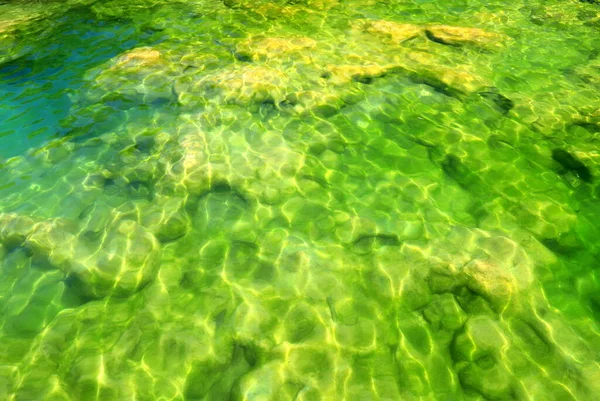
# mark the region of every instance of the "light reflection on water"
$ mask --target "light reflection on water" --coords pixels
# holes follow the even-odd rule
[[[0,399],[31,400],[593,400],[599,390],[598,279],[598,133],[600,129],[598,5],[578,2],[399,2],[312,0],[290,2],[233,0],[189,2],[135,0],[1,5],[0,30],[0,355]]]

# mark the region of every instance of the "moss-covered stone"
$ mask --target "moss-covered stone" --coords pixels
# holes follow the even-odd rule
[[[254,61],[263,60],[287,58],[293,58],[297,61],[299,57],[308,59],[308,55],[307,51],[316,47],[318,42],[308,37],[283,38],[273,37],[258,37],[254,38],[250,38],[237,44],[236,49],[236,58],[247,58]]]
[[[410,40],[418,36],[423,34],[423,28],[420,26],[412,24],[405,24],[384,20],[361,20],[356,22],[354,27],[360,28],[367,32],[381,36],[389,39],[395,43],[401,43],[405,41]]]
[[[12,213],[7,213],[0,215],[0,242],[7,248],[11,249],[22,245],[27,237],[30,235],[33,230],[35,222],[33,219]]]
[[[442,295],[433,297],[431,303],[424,309],[423,313],[426,320],[431,324],[434,329],[442,329],[452,331],[459,329],[463,325],[466,320],[467,316],[451,294],[444,294]]]
[[[124,220],[116,225],[107,235],[103,241],[99,250],[92,258],[73,260],[69,273],[74,275],[81,283],[81,291],[85,294],[97,297],[112,294],[119,296],[131,294],[142,288],[153,279],[160,260],[158,254],[160,249],[156,238],[143,227],[131,220]]]
[[[156,49],[149,47],[140,47],[128,51],[108,61],[105,65],[87,73],[85,78],[89,83],[89,89],[85,90],[81,100],[87,103],[96,103],[102,100],[119,99],[124,99],[128,101],[147,103],[166,102],[175,101],[171,81],[181,67],[171,62]]]
[[[107,0],[48,19],[44,9],[58,7],[59,1],[23,8],[21,17],[0,4],[0,76],[1,114],[7,112],[10,131],[0,133],[7,145],[27,126],[52,126],[59,139],[0,164],[0,343],[0,399],[190,400],[451,400],[592,399],[598,392],[597,335],[592,324],[598,313],[596,262],[599,158],[597,150],[598,100],[593,5],[558,2],[522,4],[358,1],[233,1]],[[40,111],[40,122],[20,113],[30,107]],[[55,42],[53,33],[79,39]]]

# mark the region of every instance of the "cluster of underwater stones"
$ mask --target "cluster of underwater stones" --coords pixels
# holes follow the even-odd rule
[[[555,308],[542,279],[572,280],[584,302],[597,291],[594,272],[579,278],[563,272],[584,260],[593,264],[598,230],[593,221],[598,204],[597,157],[593,147],[600,116],[590,107],[593,84],[575,94],[569,82],[596,73],[593,60],[538,98],[498,90],[492,62],[513,39],[509,35],[440,24],[403,24],[389,20],[359,21],[342,30],[351,37],[344,46],[323,38],[277,35],[231,39],[215,46],[231,56],[226,66],[215,49],[169,43],[130,50],[88,74],[88,86],[73,108],[74,120],[101,119],[117,97],[125,106],[175,102],[181,111],[174,122],[161,114],[88,139],[55,141],[25,157],[9,160],[1,170],[14,187],[0,202],[0,295],[3,308],[0,395],[17,400],[38,399],[292,400],[366,399],[371,400],[527,400],[590,400],[599,392],[598,339],[590,331],[591,319],[574,303],[575,319]],[[264,16],[308,14],[302,3],[226,1],[225,8]],[[334,12],[339,2],[320,1],[310,13]],[[93,5],[98,13],[114,11],[114,2]],[[385,87],[406,89],[401,93],[380,92]],[[473,111],[486,118],[472,121]]]

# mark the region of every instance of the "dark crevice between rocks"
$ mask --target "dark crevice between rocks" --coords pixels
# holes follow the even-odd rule
[[[224,325],[226,316],[227,315],[227,311],[228,310],[224,309],[218,313],[213,319],[215,323],[215,331],[219,331],[222,326]]]
[[[331,318],[334,323],[337,321],[337,315],[335,307],[335,303],[332,297],[330,296],[329,295],[326,299],[327,304],[329,309]]]
[[[400,394],[405,385],[403,379],[403,374],[400,361],[398,359],[398,349],[400,345],[398,343],[388,344],[390,355],[391,353],[391,358],[393,362],[393,375],[395,387],[397,388]],[[396,329],[396,335],[398,338],[400,333],[398,329]]]
[[[133,199],[145,199],[151,201],[153,197],[153,192],[152,185],[144,181],[139,180],[135,180],[128,183],[127,188],[128,186],[129,193]]]
[[[400,246],[402,243],[396,235],[392,234],[376,234],[374,235],[367,235],[361,236],[357,239],[351,244],[352,250],[357,253],[364,255],[372,252],[374,249],[385,246]]]
[[[598,124],[590,123],[583,121],[579,122],[576,122],[571,125],[574,126],[580,127],[592,134],[599,133],[600,133],[600,125]]]
[[[222,2],[225,7],[232,9],[240,9],[241,7],[240,3],[239,5],[239,0],[223,0]]]
[[[540,329],[532,322],[521,319],[514,319],[509,322],[511,330],[515,337],[521,340],[523,344],[529,345],[525,351],[529,354],[534,353],[533,357],[537,359],[544,358],[551,358],[554,351],[554,346],[552,343]]]
[[[192,226],[204,234],[216,235],[219,233],[228,232],[232,224],[248,212],[252,205],[253,199],[249,199],[243,194],[223,180],[222,182],[217,182],[198,195],[191,196],[187,198],[183,210],[190,218],[192,222]],[[235,244],[242,245],[241,241]]]
[[[226,182],[218,182],[213,184],[210,190],[203,195],[206,195],[211,192],[221,194],[230,193],[242,202],[247,207],[249,203],[249,200],[236,189],[230,185]]]
[[[431,161],[431,152],[438,150],[439,152],[437,145],[419,138],[413,135],[406,135],[407,139],[412,142],[420,146],[427,148],[429,158],[430,158]]]
[[[461,47],[460,45],[447,42],[442,39],[437,37],[429,30],[425,30],[425,34],[428,39],[433,42],[436,43],[449,46],[456,47]]]
[[[420,75],[416,73],[409,73],[408,78],[415,84],[420,84],[428,86],[436,92],[449,97],[461,100],[465,94],[461,91],[455,88],[453,88],[445,84],[441,81],[433,77],[427,77]]]
[[[279,103],[278,107],[281,109],[285,109],[292,108],[297,105],[297,102],[286,98],[287,99],[285,99]]]
[[[199,401],[203,399],[216,399],[231,400],[238,399],[239,394],[235,394],[238,390],[238,385],[241,378],[259,364],[259,359],[260,353],[255,346],[238,343],[234,343],[230,359],[224,366],[211,367],[200,362],[193,364],[185,382],[184,395],[186,401]],[[229,393],[229,397],[222,397]]]
[[[353,244],[357,245],[365,243],[375,243],[379,244],[383,246],[399,246],[401,243],[396,235],[382,234],[375,234],[377,235],[362,236],[356,240]]]
[[[240,52],[234,51],[232,53],[235,59],[242,62],[252,62],[252,57],[251,55],[244,52]]]
[[[185,209],[189,209],[188,205],[192,205],[193,208],[196,204],[204,198],[205,198],[212,193],[221,195],[229,193],[234,197],[243,203],[244,206],[248,206],[251,202],[244,195],[235,188],[231,186],[228,182],[224,181],[219,181],[212,184],[209,188],[193,198],[189,198]],[[195,211],[187,210],[189,212],[195,215]]]
[[[116,186],[116,182],[115,180],[111,178],[106,178],[108,179],[105,179],[103,184],[104,190],[105,190],[111,193],[114,191],[114,187]]]
[[[330,185],[325,180],[313,175],[305,174],[304,174],[300,176],[302,177],[300,178],[315,182],[316,183],[321,187],[325,189],[327,189]]]
[[[98,297],[94,297],[84,292],[82,288],[84,285],[76,276],[71,274],[67,274],[63,281],[65,285],[70,292],[80,300],[82,305],[99,299]]]
[[[244,62],[252,62],[251,56],[245,52],[238,52],[234,46],[230,45],[227,44],[217,39],[212,39],[214,44],[227,50],[227,52],[231,54],[232,57],[239,61]]]
[[[360,74],[353,76],[352,79],[355,83],[356,82],[367,85],[374,83],[376,77],[368,75]],[[382,77],[384,76],[382,74],[382,76],[378,76],[377,78]]]
[[[254,242],[242,240],[233,240],[232,243],[232,248],[236,246],[240,247],[239,246],[247,248],[253,252],[257,254],[260,250],[258,245]]]
[[[94,290],[90,290],[89,284],[87,284],[74,274],[69,273],[65,277],[64,282],[70,292],[70,295],[76,297],[81,303],[81,305],[94,301],[111,298],[118,299],[130,299],[145,289],[151,284],[152,280],[145,283],[141,283],[135,290],[134,292],[128,293],[119,293],[118,291],[114,291],[102,289],[101,291]]]
[[[468,213],[472,216],[478,226],[487,215],[486,204],[499,196],[481,177],[462,161],[462,159],[452,154],[441,156],[435,150],[430,153],[430,158],[432,162],[439,165],[447,177],[453,181],[461,188],[471,195],[471,205],[468,209]]]
[[[552,156],[553,160],[557,162],[562,167],[563,171],[559,171],[559,174],[563,175],[569,172],[573,173],[575,176],[584,182],[589,183],[592,181],[592,174],[589,168],[577,158],[570,153],[560,148],[557,148],[552,151]]]
[[[557,254],[567,256],[572,256],[576,254],[583,248],[583,244],[579,243],[566,243],[559,238],[541,238],[540,241],[543,245],[551,251]]]
[[[449,344],[449,351],[450,357],[454,363],[458,363],[463,359],[459,351],[459,347],[458,345],[459,339],[466,331],[466,327],[464,324],[462,327],[454,331],[452,338]]]
[[[452,154],[447,154],[441,162],[441,167],[447,177],[448,177],[454,181],[462,188],[469,192],[476,188],[480,187],[480,179],[464,164],[460,158]]]
[[[78,216],[78,220],[82,220],[86,217],[94,210],[96,206],[95,203],[91,203],[83,209]]]
[[[495,134],[490,136],[486,142],[489,148],[491,149],[495,149],[499,150],[506,149],[506,147],[514,149],[515,147],[509,142],[505,140],[500,136]]]
[[[481,98],[492,101],[502,114],[505,115],[509,112],[514,108],[514,102],[508,98],[501,94],[494,88],[487,91],[477,93]]]
[[[104,182],[103,188],[105,193],[108,195],[114,195],[122,192],[132,199],[141,199],[151,201],[154,199],[154,185],[152,182],[148,182],[141,180],[125,181],[127,180],[107,178]]]
[[[495,313],[491,303],[474,291],[466,287],[461,287],[455,294],[457,302],[462,309],[470,316],[484,315],[491,316],[495,315]]]
[[[588,305],[592,313],[595,317],[596,321],[600,321],[600,295],[596,295],[591,297]]]

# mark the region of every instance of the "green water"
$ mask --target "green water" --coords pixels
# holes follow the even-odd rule
[[[224,0],[36,1],[0,0],[0,400],[19,401],[268,401],[475,400],[591,401],[600,399],[600,4],[570,0],[532,1]]]

